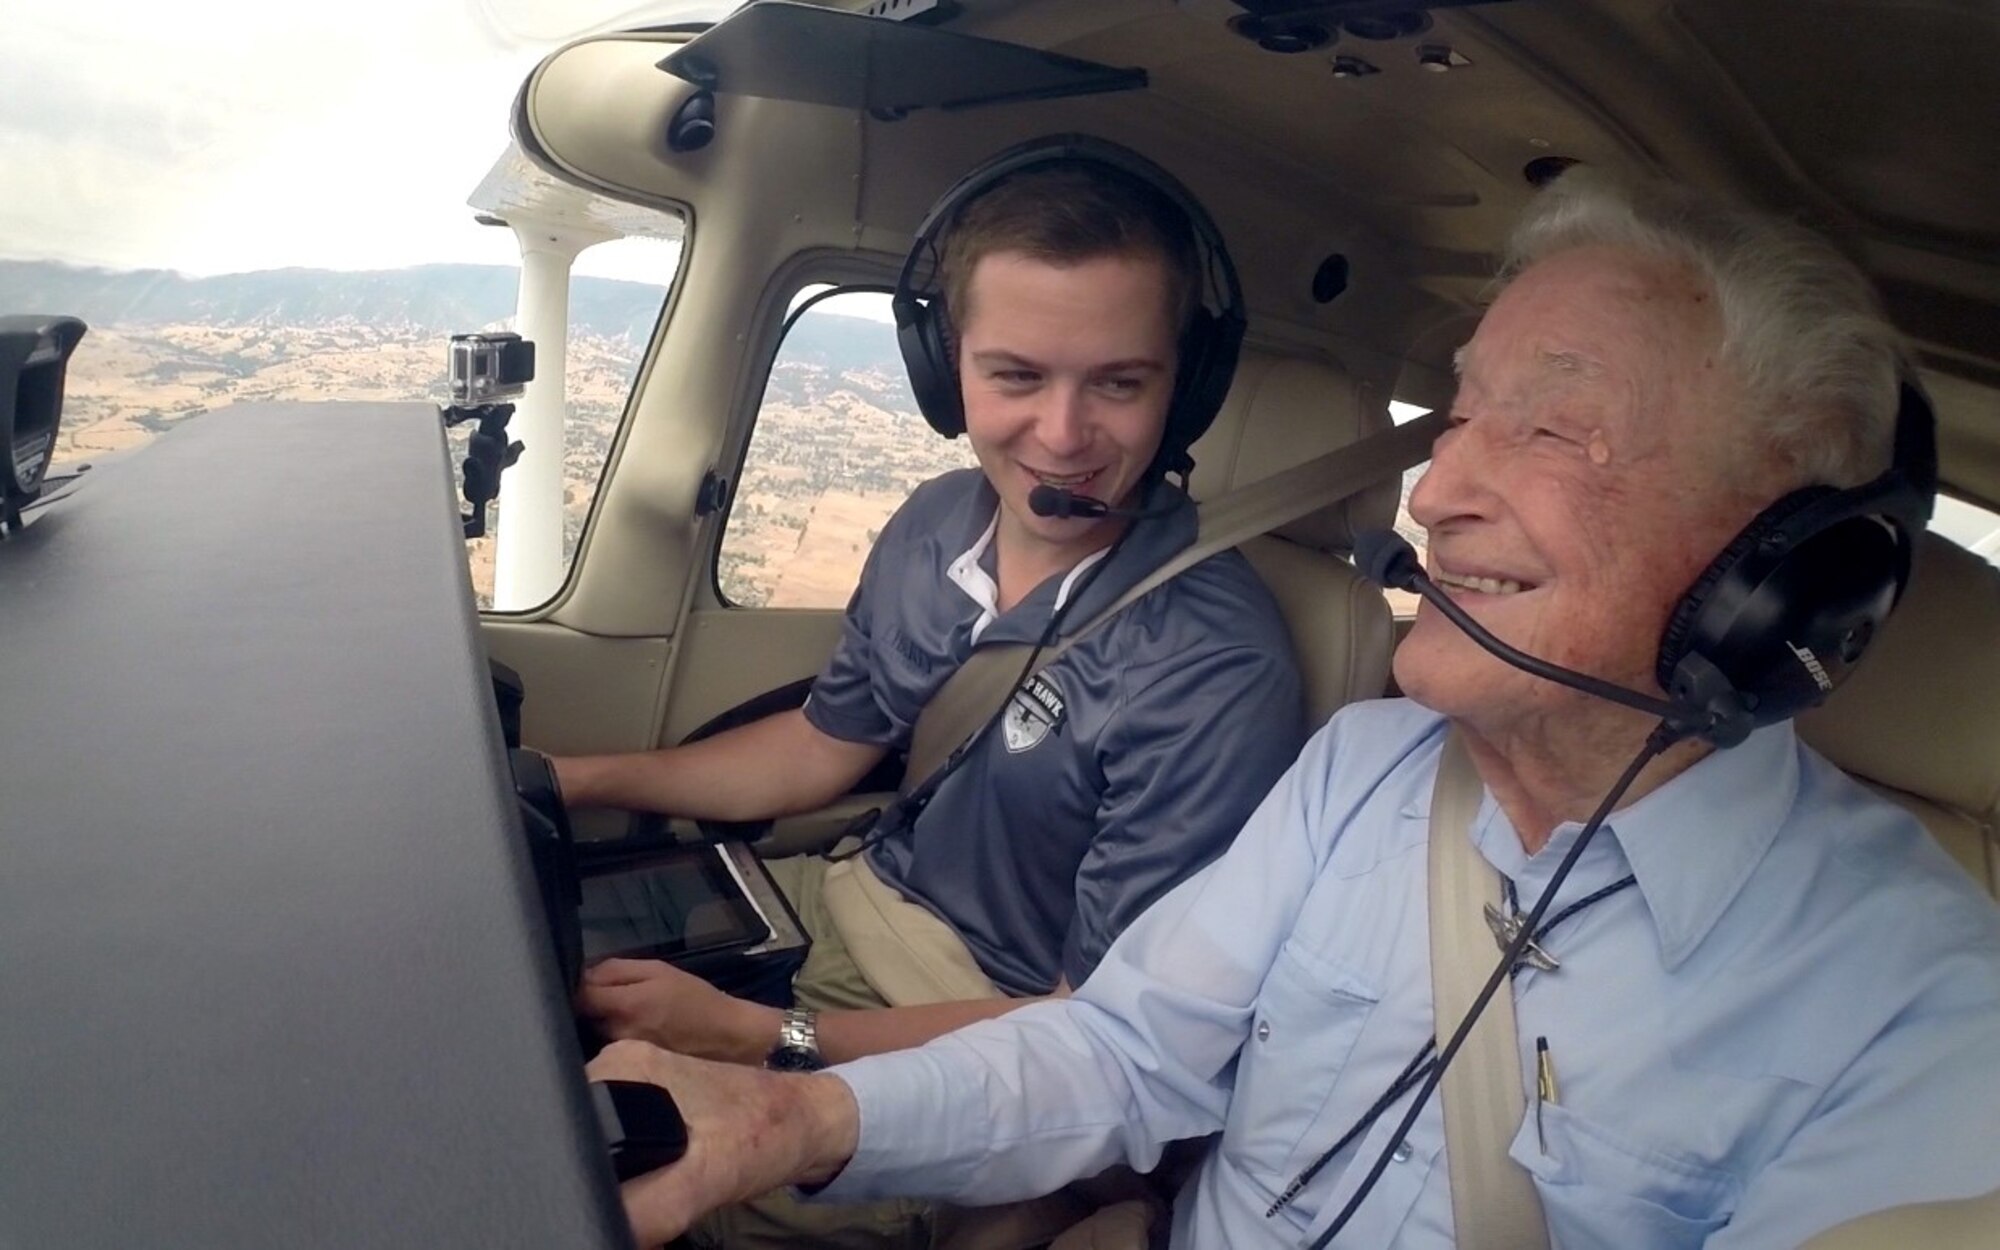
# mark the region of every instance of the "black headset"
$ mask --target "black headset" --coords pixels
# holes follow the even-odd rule
[[[1104,167],[1144,185],[1179,209],[1195,238],[1204,299],[1214,297],[1215,312],[1204,302],[1194,313],[1179,342],[1176,377],[1161,448],[1153,463],[1154,473],[1185,473],[1193,466],[1187,450],[1210,426],[1229,390],[1247,323],[1239,279],[1218,228],[1202,207],[1171,174],[1131,150],[1091,136],[1072,134],[1036,139],[1001,152],[959,179],[925,215],[897,280],[892,305],[901,351],[918,407],[932,427],[948,439],[964,433],[964,411],[942,292],[935,287],[939,266],[938,240],[968,203],[1010,175],[1032,167],[1056,163],[1085,162]],[[926,288],[919,289],[915,280],[926,257],[929,261]]]
[[[1929,402],[1915,381],[1905,378],[1900,387],[1892,466],[1873,480],[1857,487],[1808,486],[1786,494],[1760,512],[1703,571],[1670,614],[1657,660],[1656,679],[1671,696],[1724,713],[1747,729],[1774,723],[1822,702],[1858,661],[1908,585],[1916,543],[1932,515],[1937,485],[1935,418]]]

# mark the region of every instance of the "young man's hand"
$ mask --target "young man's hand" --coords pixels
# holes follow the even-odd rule
[[[578,997],[578,1010],[596,1022],[607,1038],[644,1040],[679,1054],[732,1063],[760,1064],[778,1040],[782,1016],[774,1009],[728,996],[697,977],[659,961],[611,959],[586,971]]]
[[[655,1247],[683,1232],[694,1220],[717,1207],[751,1198],[789,1183],[810,1184],[829,1181],[853,1154],[858,1140],[858,1107],[846,1083],[825,1074],[779,1074],[686,1058],[640,1042],[624,1041],[610,1043],[586,1069],[591,1080],[643,1081],[662,1086],[674,1098],[687,1129],[688,1151],[678,1162],[624,1184],[623,1199],[639,1247]]]

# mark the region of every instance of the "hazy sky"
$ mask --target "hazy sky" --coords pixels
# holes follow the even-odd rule
[[[444,261],[512,263],[519,258],[509,231],[473,225],[465,200],[506,146],[508,110],[519,83],[542,55],[577,35],[623,26],[721,17],[737,0],[344,0],[337,4],[268,0],[0,0],[0,256],[126,267],[163,267],[204,274],[291,265],[355,269]],[[604,270],[609,258],[586,253],[577,271]]]

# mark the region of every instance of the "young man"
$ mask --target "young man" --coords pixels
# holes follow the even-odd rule
[[[740,821],[811,809],[841,795],[888,751],[905,746],[920,710],[975,647],[1042,639],[1054,612],[1083,623],[1194,538],[1195,510],[1163,474],[1215,414],[1173,408],[1186,332],[1202,313],[1203,242],[1175,200],[1133,173],[1088,159],[1058,158],[1014,171],[966,202],[946,227],[941,278],[966,432],[981,465],[921,486],[883,529],[849,607],[840,643],[805,706],[697,744],[642,754],[556,761],[567,801]],[[801,1015],[733,999],[666,965],[614,960],[589,974],[580,1003],[614,1038],[642,1038],[691,1055],[758,1064],[789,1038],[784,1059],[840,1061],[919,1044],[953,1028],[1081,984],[1120,930],[1163,893],[1219,853],[1304,741],[1302,687],[1276,606],[1243,559],[1232,553],[1207,560],[1143,596],[1020,686],[1009,708],[909,826],[877,831],[862,857],[831,872],[865,872],[949,926],[983,984],[975,996],[890,1010],[869,975],[871,951],[857,950],[823,903],[824,860],[773,864],[816,944],[794,988]],[[1037,516],[1028,499],[1041,486],[1149,514],[1139,519]],[[1218,399],[1227,379],[1206,380]]]
[[[1637,772],[1654,719],[1505,666],[1426,604],[1394,665],[1410,698],[1346,708],[1315,738],[1225,855],[1135,922],[1075,996],[968,1029],[933,1045],[802,1078],[707,1068],[636,1044],[605,1052],[592,1076],[654,1078],[672,1089],[690,1123],[688,1158],[627,1188],[641,1244],[652,1244],[705,1206],[788,1179],[828,1183],[827,1199],[900,1192],[988,1203],[1040,1192],[1120,1157],[1144,1166],[1167,1141],[1221,1130],[1221,1140],[1176,1204],[1172,1244],[1181,1248],[1320,1245],[1349,1246],[1428,1250],[1467,1232],[1454,1208],[1442,1107],[1433,1096],[1400,1143],[1394,1134],[1415,1096],[1404,1078],[1450,1034],[1432,1011],[1427,899],[1431,791],[1454,737],[1484,793],[1463,837],[1532,906],[1581,837],[1580,821],[1636,775],[1596,839],[1583,846],[1534,940],[1547,956],[1498,983],[1515,1002],[1514,1043],[1529,1111],[1507,1128],[1557,1246],[1788,1247],[1865,1212],[2000,1188],[1990,1126],[2000,1114],[2000,914],[1911,817],[1842,775],[1777,719],[1727,751],[1683,741]],[[1799,229],[1665,185],[1626,191],[1571,174],[1547,191],[1516,238],[1509,281],[1460,356],[1460,395],[1410,508],[1429,531],[1432,577],[1470,617],[1516,647],[1658,698],[1662,633],[1717,552],[1743,559],[1737,531],[1802,486],[1856,487],[1885,470],[1897,417],[1897,344],[1859,272]]]

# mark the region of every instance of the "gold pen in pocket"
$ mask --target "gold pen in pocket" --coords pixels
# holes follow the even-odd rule
[[[1560,1103],[1551,1054],[1546,1036],[1537,1036],[1536,1044],[1536,1120],[1538,1147],[1545,1155],[1546,1142],[1543,1124],[1543,1105]]]

